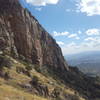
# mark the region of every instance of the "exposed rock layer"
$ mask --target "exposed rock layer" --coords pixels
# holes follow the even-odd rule
[[[57,69],[59,68],[63,70],[67,70],[68,68],[66,61],[65,61],[60,48],[56,42],[45,30],[39,23],[26,9],[22,8],[18,0],[0,0],[0,51],[2,51],[11,55],[14,57],[18,57],[22,56],[26,58],[24,59],[33,63],[33,64],[37,64],[41,66],[45,65],[52,66]]]
[[[72,88],[76,91],[77,90],[81,94],[90,100],[97,100],[97,98],[100,98],[100,85],[99,80],[98,82],[96,78],[87,77],[76,68],[72,68],[68,67],[66,61],[65,61],[60,48],[59,47],[56,43],[56,42],[45,30],[39,23],[26,9],[22,8],[18,0],[0,0],[0,57],[0,77],[4,77],[6,80],[10,78],[10,79],[14,80],[14,84],[16,79],[21,77],[14,77],[17,75],[26,75],[31,78],[31,73],[26,70],[26,63],[25,65],[23,70],[23,65],[20,69],[21,64],[16,63],[16,67],[14,62],[14,64],[13,65],[12,61],[17,62],[16,58],[14,61],[13,57],[18,58],[20,57],[21,59],[25,60],[24,63],[28,61],[32,63],[32,67],[33,69],[33,64],[40,65],[40,69],[44,70],[45,69],[48,73],[45,74],[52,74],[53,78],[54,78],[62,83],[66,83],[66,86],[68,86]],[[34,84],[34,80],[33,82],[26,84],[28,82],[24,83],[27,85],[19,84],[23,87],[30,88],[32,89],[33,87],[39,94],[40,95],[48,96],[50,94],[48,90],[48,84],[47,86],[40,84]],[[59,94],[61,94],[61,90],[57,90],[56,87],[51,93],[52,98],[58,97]],[[74,99],[69,99],[71,97],[67,95],[64,95],[65,99],[58,99],[61,100],[65,100],[68,98],[68,100],[76,100]],[[3,67],[7,67],[8,71],[8,72],[3,71]],[[39,72],[40,79],[44,74],[43,71],[41,71],[41,75]],[[11,66],[15,67],[14,68],[12,72],[11,70]],[[31,63],[27,63],[28,66],[27,66],[30,71],[29,65]],[[9,70],[12,74],[10,77],[9,75]],[[13,60],[9,60],[10,56]],[[24,78],[28,81],[26,77]],[[15,76],[12,73],[14,72]],[[12,84],[11,82],[10,80],[10,84]],[[59,84],[62,86],[64,85]],[[34,73],[37,74],[37,72]]]

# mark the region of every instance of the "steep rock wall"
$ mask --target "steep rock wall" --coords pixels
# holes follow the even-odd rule
[[[63,56],[60,48],[56,42],[48,33],[39,23],[28,11],[21,6],[18,0],[0,0],[0,51],[2,51],[6,53],[12,55],[10,56],[17,57],[24,56],[26,60],[31,62],[31,63],[40,65],[41,66],[46,65],[51,66],[57,69],[68,70],[68,66]]]

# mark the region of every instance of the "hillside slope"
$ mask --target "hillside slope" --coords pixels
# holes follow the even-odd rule
[[[60,48],[53,38],[48,34],[48,33],[30,13],[20,5],[19,0],[0,0],[0,100],[32,100],[100,100],[100,83],[99,78],[93,78],[85,76],[85,75],[76,68],[69,67],[66,62],[63,56]]]
[[[68,100],[86,100],[81,96],[79,96],[79,93],[75,90],[65,85],[56,77],[52,77],[53,73],[51,76],[49,73],[44,75],[45,74],[41,73],[36,69],[34,68],[38,67],[33,65],[34,64],[27,63],[23,61],[14,59],[11,57],[7,55],[0,55],[0,89],[0,100],[34,100]],[[1,64],[1,62],[2,58],[3,60]]]

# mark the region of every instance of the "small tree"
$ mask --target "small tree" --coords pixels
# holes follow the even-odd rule
[[[10,78],[9,72],[6,72],[4,77],[6,81],[7,80]]]
[[[33,85],[37,85],[39,80],[38,81],[38,77],[34,76],[33,77],[31,83]]]
[[[29,71],[33,70],[32,69],[32,66],[28,65],[30,66],[26,66],[26,70]]]

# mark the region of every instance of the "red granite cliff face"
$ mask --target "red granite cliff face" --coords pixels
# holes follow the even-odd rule
[[[39,23],[27,10],[22,7],[21,6],[18,0],[0,0],[0,51],[3,52],[4,52],[14,57],[18,57],[23,56],[25,57],[25,60],[29,61],[34,64],[37,64],[41,66],[46,65],[51,66],[55,68],[59,68],[63,70],[68,70],[68,66],[63,56],[60,48],[56,42],[48,33]]]

